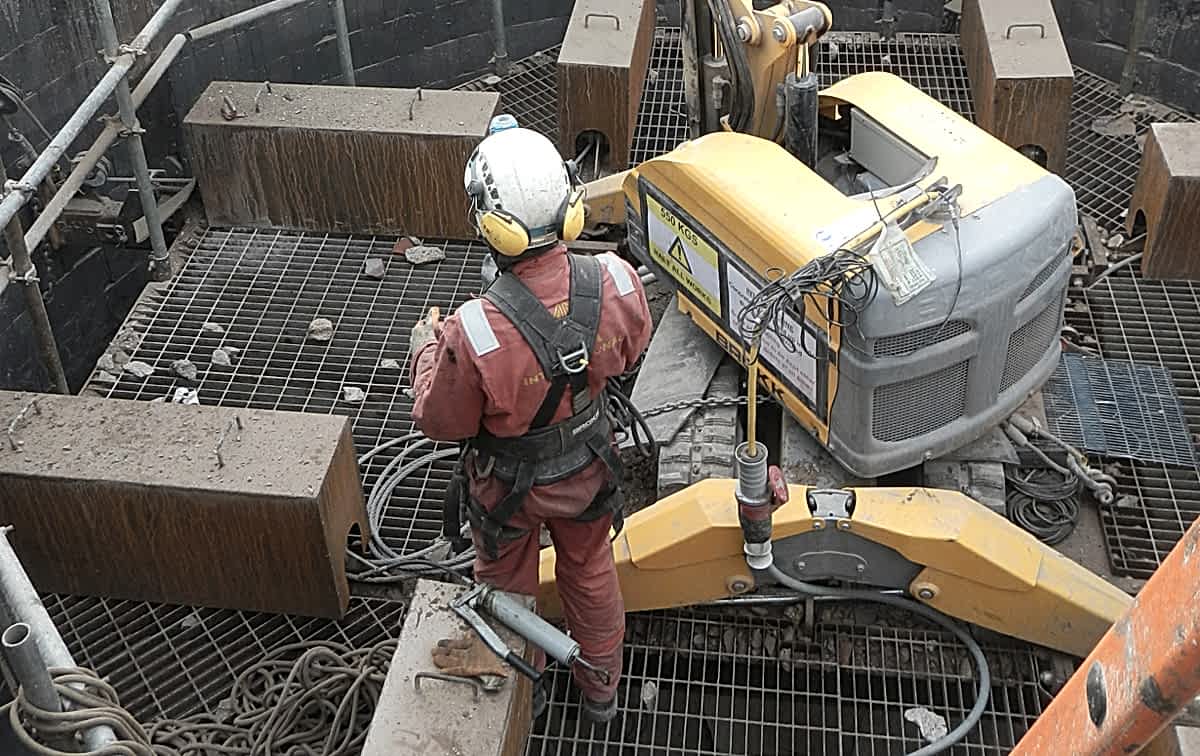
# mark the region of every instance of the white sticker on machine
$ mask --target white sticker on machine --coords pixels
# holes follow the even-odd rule
[[[916,253],[904,232],[895,222],[888,222],[872,248],[868,257],[883,284],[891,293],[896,306],[900,306],[929,286],[935,279],[935,274]]]
[[[817,400],[816,380],[817,362],[813,355],[817,353],[818,345],[813,335],[794,317],[789,314],[781,320],[787,330],[785,335],[795,347],[795,351],[789,351],[783,340],[770,328],[764,333],[760,348],[760,354],[769,367],[781,378],[791,383],[814,406]],[[727,289],[731,326],[735,329],[739,314],[760,288],[754,283],[733,264],[727,264]]]
[[[648,193],[646,197],[649,256],[676,280],[695,298],[717,316],[722,315],[717,251],[683,220],[666,208]]]

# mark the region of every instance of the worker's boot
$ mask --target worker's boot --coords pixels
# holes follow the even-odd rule
[[[610,722],[616,717],[618,709],[615,696],[607,702],[597,702],[583,696],[582,711],[584,718],[594,723],[601,724]]]

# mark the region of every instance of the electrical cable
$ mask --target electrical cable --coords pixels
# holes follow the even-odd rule
[[[1062,542],[1073,532],[1077,524],[1080,511],[1078,497],[1082,485],[1077,477],[1072,473],[1063,474],[1057,470],[1045,469],[1025,469],[1023,476],[1016,466],[1006,465],[1005,478],[1009,489],[1006,494],[1006,515],[1010,520],[1048,545],[1052,546]]]
[[[979,722],[987,706],[990,694],[991,680],[989,665],[981,647],[973,637],[959,625],[935,610],[905,597],[872,591],[828,588],[798,580],[788,575],[773,564],[767,569],[768,575],[779,584],[813,597],[829,597],[841,600],[857,600],[870,601],[904,609],[936,624],[952,633],[967,648],[978,670],[977,689],[974,705],[963,720],[945,735],[912,752],[907,756],[932,756],[943,752],[963,739]]]

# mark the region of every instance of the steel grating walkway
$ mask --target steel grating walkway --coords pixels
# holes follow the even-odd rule
[[[594,730],[580,721],[579,700],[564,669],[553,667],[549,711],[532,736],[526,756],[561,756],[694,754],[698,756],[887,755],[912,752],[925,744],[916,725],[905,720],[905,712],[918,706],[945,718],[952,729],[974,704],[975,673],[966,650],[940,631],[819,621],[809,637],[791,621],[738,614],[686,610],[633,615],[628,620],[625,676],[617,694],[620,713],[612,725]],[[990,647],[985,650],[994,679],[989,705],[978,727],[951,754],[1007,754],[1040,713],[1049,696],[1037,682],[1047,664],[1027,647]]]
[[[341,621],[105,599],[51,596],[44,599],[48,612],[66,641],[76,662],[95,671],[117,689],[122,704],[141,722],[217,710],[238,675],[268,653],[295,642],[326,641],[364,648],[397,635],[407,606],[399,602],[353,597],[346,615]]]

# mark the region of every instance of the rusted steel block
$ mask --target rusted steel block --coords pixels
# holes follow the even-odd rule
[[[960,35],[973,95],[978,125],[1009,145],[1033,153],[1040,149],[1050,170],[1061,173],[1064,168],[1074,73],[1050,0],[964,0]]]
[[[475,231],[468,221],[468,202],[463,187],[463,167],[474,148],[486,135],[489,122],[499,106],[497,93],[299,85],[238,82],[213,82],[183,121],[186,143],[210,223],[217,225],[273,226],[305,230],[371,233],[404,233],[452,238],[474,238]]]
[[[11,542],[39,591],[339,618],[350,600],[344,562],[348,535],[354,525],[367,534],[367,517],[348,418],[335,416],[0,392],[0,524],[14,526]]]
[[[1126,222],[1129,233],[1144,224],[1147,233],[1141,267],[1143,275],[1148,278],[1200,280],[1200,256],[1196,248],[1196,240],[1200,238],[1200,124],[1190,123],[1173,124],[1154,123],[1147,138]]]
[[[579,137],[592,130],[603,135],[608,147],[606,155],[602,155],[601,167],[615,172],[629,168],[631,146],[653,41],[655,18],[655,0],[576,0],[557,64],[560,136],[560,149],[566,158],[577,155],[583,145]]]

